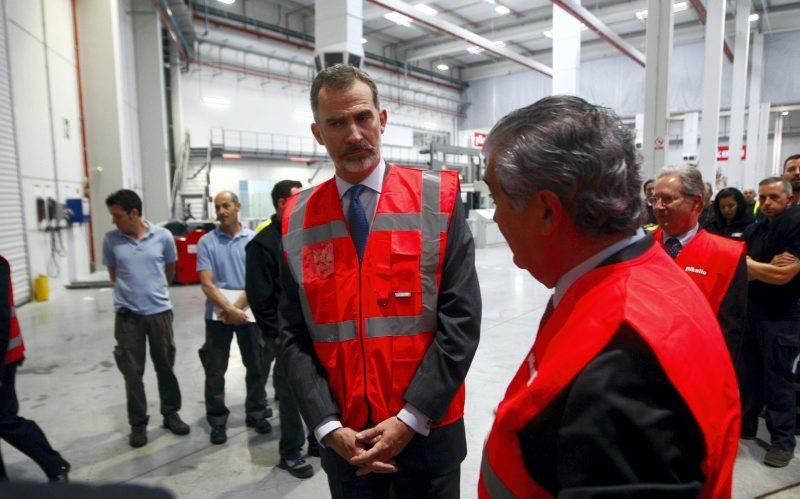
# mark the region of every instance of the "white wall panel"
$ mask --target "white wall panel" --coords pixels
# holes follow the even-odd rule
[[[84,175],[83,170],[79,104],[75,65],[60,57],[54,56],[51,50],[49,60],[49,69],[52,104],[53,130],[52,135],[56,150],[56,170],[59,181],[82,182]],[[66,131],[64,120],[68,122]]]
[[[15,118],[17,131],[18,155],[23,177],[53,178],[53,161],[51,145],[52,141],[47,95],[47,83],[43,44],[13,23],[9,23],[9,44],[11,48],[10,59],[12,80],[14,89]],[[32,6],[38,2],[25,2]]]
[[[42,25],[42,14],[40,0],[10,0],[6,2],[7,16],[10,23],[15,24],[26,31],[32,36],[39,40],[43,40]]]
[[[46,38],[49,49],[65,60],[74,65],[75,61],[73,21],[70,0],[44,0],[44,6]],[[39,0],[29,0],[33,3],[39,4]]]

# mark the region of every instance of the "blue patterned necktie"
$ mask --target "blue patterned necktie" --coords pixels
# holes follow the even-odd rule
[[[360,199],[360,195],[366,187],[364,185],[358,184],[353,186],[349,189],[350,197],[350,202],[347,217],[352,239],[360,260],[362,259],[369,231],[369,226],[363,205]]]
[[[665,250],[671,258],[675,259],[678,255],[682,248],[682,244],[680,242],[677,238],[671,238],[673,237],[667,239],[664,243]]]

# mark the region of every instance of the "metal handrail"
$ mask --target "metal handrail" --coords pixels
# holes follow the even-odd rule
[[[235,130],[217,127],[211,129],[209,134],[211,147],[222,149],[226,152],[274,154],[278,153],[302,157],[318,157],[327,155],[325,148],[319,145],[314,138],[306,136],[299,136],[266,132]],[[429,159],[429,155],[420,153],[416,148],[407,146],[382,145],[383,158],[391,162],[425,164]]]

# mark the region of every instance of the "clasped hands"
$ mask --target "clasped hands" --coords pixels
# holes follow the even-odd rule
[[[325,437],[325,445],[330,447],[351,464],[358,467],[357,476],[362,476],[372,472],[379,473],[393,473],[398,470],[394,458],[406,447],[416,432],[394,415],[373,427],[359,432],[347,427],[338,428]]]
[[[234,306],[233,305],[230,309],[224,310],[218,314],[218,319],[225,324],[234,325],[241,325],[247,323],[249,319],[245,311]]]

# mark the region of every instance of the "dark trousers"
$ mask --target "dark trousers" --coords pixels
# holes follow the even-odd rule
[[[463,419],[444,427],[432,429],[428,437],[415,435],[405,449],[395,458],[398,469],[397,473],[383,474],[370,473],[360,477],[355,475],[356,468],[348,463],[330,448],[321,448],[321,463],[328,476],[328,482],[331,494],[334,499],[355,498],[363,499],[382,498],[406,498],[410,499],[435,498],[458,498],[460,494],[460,464],[466,455],[466,443]]]
[[[125,380],[127,400],[127,407],[129,424],[133,426],[146,425],[148,421],[146,396],[142,379],[144,374],[146,354],[146,340],[150,345],[150,355],[156,372],[160,399],[160,411],[163,416],[179,411],[181,407],[181,395],[177,379],[173,371],[176,351],[172,326],[172,310],[150,315],[139,315],[123,308],[115,314],[115,333],[116,345],[114,349],[114,355],[117,365]]]
[[[245,404],[247,418],[260,419],[265,418],[265,401],[266,395],[263,376],[264,368],[263,340],[262,335],[256,324],[252,323],[237,326],[225,324],[220,321],[206,320],[205,343],[198,352],[205,371],[205,400],[207,420],[213,426],[225,426],[230,411],[225,405],[225,375],[228,365],[231,341],[235,332],[246,373],[245,381],[247,393]]]
[[[300,456],[305,439],[302,422],[297,401],[291,389],[281,356],[277,353],[281,347],[275,343],[275,338],[265,338],[265,356],[268,360],[275,359],[275,366],[273,372],[273,382],[278,401],[280,430],[279,451],[280,456],[286,458],[296,458]]]
[[[0,387],[0,437],[36,462],[49,478],[55,476],[61,472],[61,467],[67,464],[60,454],[52,448],[45,435],[36,422],[18,416],[19,406],[15,388],[15,375],[19,363],[13,363],[5,367],[2,378],[2,387]]]
[[[777,318],[767,317],[760,308],[751,304],[748,308],[748,328],[744,338],[739,358],[742,404],[742,435],[755,435],[761,410],[766,405],[766,423],[770,434],[772,447],[785,450],[793,450],[795,446],[795,409],[796,405],[794,363],[800,353],[800,307],[796,306],[782,317]]]

